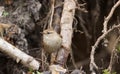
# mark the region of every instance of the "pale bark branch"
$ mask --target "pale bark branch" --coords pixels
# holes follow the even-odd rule
[[[51,0],[51,4],[52,2],[51,7],[51,12],[50,21],[49,28],[52,29],[52,25],[54,12],[54,8],[55,0]]]
[[[92,47],[91,53],[90,56],[90,71],[94,72],[94,68],[97,69],[98,69],[98,67],[94,61],[94,58],[95,50],[98,46],[98,45],[103,38],[109,33],[115,29],[120,28],[120,24],[115,26],[114,26],[106,32],[100,36]]]
[[[106,18],[105,19],[103,24],[104,28],[103,29],[103,33],[107,31],[107,25],[114,12],[116,8],[120,5],[120,0],[112,7],[112,8],[110,12]]]
[[[110,12],[106,18],[105,19],[103,25],[103,34],[100,36],[92,47],[91,53],[90,56],[90,70],[91,72],[95,72],[94,69],[97,69],[98,71],[98,67],[95,62],[94,59],[95,50],[98,45],[103,38],[110,32],[114,29],[120,27],[120,24],[116,26],[113,26],[113,28],[108,30],[107,29],[107,25],[115,10],[120,4],[120,0],[117,2],[116,3],[112,8]]]
[[[19,49],[12,45],[6,41],[4,39],[0,38],[0,51],[6,54],[10,57],[14,59],[14,61],[15,59],[18,64],[20,62],[21,63],[25,66],[34,70],[38,70],[40,65],[39,62],[32,57],[23,52]]]
[[[63,40],[62,43],[63,49],[62,47],[58,54],[57,61],[60,61],[58,62],[64,65],[64,63],[65,63],[68,56],[71,50],[70,51],[71,47],[72,37],[73,31],[72,27],[74,15],[75,13],[76,4],[74,0],[65,0],[64,3],[62,15],[61,20],[60,24],[61,22],[61,35]]]

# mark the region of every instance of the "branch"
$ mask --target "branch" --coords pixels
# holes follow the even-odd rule
[[[1,38],[0,39],[0,51],[7,54],[9,56],[15,60],[16,60],[17,63],[20,62],[27,67],[33,69],[34,70],[38,70],[40,65],[38,61],[37,61],[32,57],[28,55],[21,51],[19,50],[21,49],[19,49],[7,42]]]
[[[105,19],[103,24],[104,28],[103,29],[103,33],[107,31],[107,25],[114,12],[116,8],[120,5],[120,0],[112,7],[112,8],[109,14]]]
[[[90,56],[90,60],[91,58],[90,63],[90,71],[94,71],[94,67],[96,69],[98,69],[98,66],[95,64],[94,59],[95,50],[102,39],[109,33],[115,29],[120,28],[120,24],[115,26],[114,26],[110,29],[104,33],[100,36],[92,47],[91,53]]]
[[[108,16],[107,15],[107,19],[106,17],[103,24],[104,28],[103,26],[103,34],[100,36],[92,47],[91,53],[90,56],[90,60],[91,58],[90,63],[90,71],[94,72],[94,68],[98,70],[98,66],[95,64],[94,59],[95,50],[98,45],[103,38],[110,32],[114,29],[120,27],[120,25],[115,26],[114,25],[112,29],[107,30],[107,25],[115,10],[120,4],[120,0],[112,7],[112,8]]]
[[[50,29],[54,29],[52,27],[53,18],[54,12],[54,8],[55,0],[51,0],[51,4],[52,2],[51,7],[51,14],[49,27]]]
[[[62,44],[63,48],[61,48],[61,49],[58,53],[57,62],[58,62],[63,65],[66,63],[67,59],[68,56],[71,50],[70,51],[71,47],[72,38],[73,30],[72,28],[73,20],[75,12],[76,5],[74,0],[65,0],[62,14],[61,21],[60,20],[61,26],[61,34],[63,41],[62,39]]]

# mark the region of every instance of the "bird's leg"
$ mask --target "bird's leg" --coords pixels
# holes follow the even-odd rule
[[[54,64],[55,60],[56,62],[56,57],[57,53],[56,52],[52,52],[54,53],[51,53],[51,57],[50,62],[51,65]]]

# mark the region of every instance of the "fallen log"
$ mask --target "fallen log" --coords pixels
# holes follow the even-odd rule
[[[38,70],[40,65],[40,63],[31,56],[26,54],[27,53],[22,52],[22,51],[11,44],[4,40],[5,39],[0,38],[0,51],[6,54],[10,57],[14,59],[14,61],[15,59],[18,64],[19,62],[23,64],[25,66],[34,70]]]

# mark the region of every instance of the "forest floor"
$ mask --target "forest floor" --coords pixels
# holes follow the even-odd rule
[[[27,54],[33,57],[40,62],[43,62],[44,60],[41,60],[42,52],[42,44],[41,42],[42,38],[42,34],[39,32],[42,32],[45,26],[46,20],[48,19],[44,18],[49,14],[47,9],[50,9],[46,6],[49,6],[49,2],[48,5],[46,0],[37,0],[39,1],[33,0],[28,0],[30,1],[22,0],[11,0],[7,2],[6,1],[8,0],[0,0],[0,23],[8,24],[9,25],[14,27],[8,28],[5,27],[3,33],[2,31],[3,37],[4,39]],[[88,30],[88,33],[73,32],[72,46],[71,46],[73,50],[72,49],[72,54],[74,58],[75,64],[71,60],[71,56],[69,56],[65,67],[67,69],[67,73],[70,74],[90,74],[89,63],[90,65],[90,58],[91,48],[97,39],[102,33],[101,34],[103,26],[104,25],[101,26],[104,20],[104,15],[101,13],[97,13],[98,9],[94,8],[95,7],[94,5],[93,10],[88,9],[89,13],[84,13],[77,10],[75,14],[75,17],[78,22],[77,23],[77,29],[84,32],[84,27]],[[28,72],[32,71],[21,64],[19,63],[18,63],[7,55],[5,53],[1,52],[0,53],[0,74],[32,74]],[[104,39],[102,40],[98,46],[95,54],[95,60],[96,64],[101,68],[99,68],[100,70],[96,73],[100,74],[108,68],[110,62],[111,54],[111,50],[106,50],[109,48],[104,47]],[[115,74],[119,74],[120,73],[119,62],[119,53],[117,53],[117,62],[115,62],[113,68],[113,72],[118,72]],[[48,61],[47,63],[45,59],[45,64],[43,66],[45,67],[41,67],[39,71],[43,72],[44,71],[48,71],[48,66],[49,68]],[[115,36],[112,34],[116,34],[116,32],[112,31],[114,32],[110,33],[108,37],[105,37],[109,39],[109,40],[113,38]],[[103,8],[105,12],[105,9],[101,6],[101,11]],[[108,11],[106,7],[106,9],[106,14]],[[82,27],[83,26],[78,24],[83,24],[84,26]],[[103,3],[103,7],[105,4],[106,3]],[[75,21],[75,19],[73,23],[77,22]],[[92,4],[91,7],[95,4]],[[93,13],[91,12],[95,12],[96,14]],[[93,25],[93,24],[97,24],[98,25]],[[89,5],[90,3],[90,2],[88,3]],[[114,19],[110,20],[113,21],[113,20]],[[77,68],[75,66],[76,64]],[[47,74],[47,73],[48,72],[44,73]],[[107,74],[109,73],[104,73]],[[94,19],[94,23],[93,21]],[[43,24],[44,22],[44,26]],[[1,26],[0,28],[1,30]],[[12,32],[12,36],[11,34]]]

